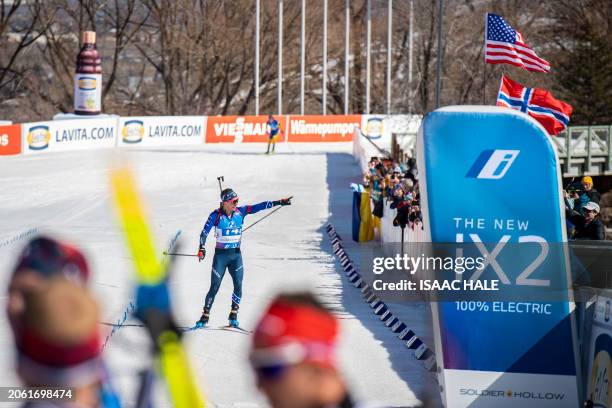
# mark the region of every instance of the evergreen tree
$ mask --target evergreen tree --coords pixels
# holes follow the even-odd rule
[[[612,123],[612,46],[609,42],[589,30],[575,42],[575,47],[567,51],[556,70],[558,97],[571,104],[574,108],[571,120],[572,125],[583,125],[608,124]]]
[[[559,47],[559,52],[552,62],[553,88],[555,96],[574,106],[570,125],[608,125],[612,123],[612,28],[610,22],[612,7],[608,1],[594,0],[565,0],[560,3],[551,2],[555,19],[553,38],[555,36]]]

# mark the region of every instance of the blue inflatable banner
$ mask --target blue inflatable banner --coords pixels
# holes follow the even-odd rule
[[[446,407],[578,407],[580,398],[573,298],[570,292],[571,278],[566,246],[566,237],[558,159],[545,130],[533,119],[522,113],[503,108],[480,106],[444,107],[429,114],[421,126],[417,143],[421,201],[427,239],[434,243],[465,243],[485,258],[484,269],[463,274],[462,280],[496,280],[500,287],[498,293],[484,301],[432,302],[437,364],[441,370],[440,382]]]

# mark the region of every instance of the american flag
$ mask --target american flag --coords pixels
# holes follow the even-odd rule
[[[529,47],[523,42],[524,38],[519,32],[514,30],[501,16],[487,12],[486,18],[485,41],[485,59],[486,63],[495,64],[505,63],[517,66],[525,69],[529,71],[540,72],[547,72],[551,69],[548,62],[540,57]]]
[[[503,75],[497,99],[497,106],[505,107],[518,110],[536,119],[547,130],[550,135],[556,135],[568,126],[573,109],[572,106],[567,103],[557,99],[547,91],[543,89],[525,87]]]

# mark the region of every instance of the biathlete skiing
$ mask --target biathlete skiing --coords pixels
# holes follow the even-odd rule
[[[265,201],[257,204],[238,207],[239,197],[232,189],[227,188],[222,191],[220,207],[212,212],[209,216],[200,235],[198,254],[199,261],[203,260],[206,254],[205,246],[206,238],[214,226],[215,230],[216,244],[212,264],[210,288],[206,296],[202,315],[196,323],[196,328],[203,327],[208,323],[212,306],[224,275],[227,268],[233,281],[233,290],[231,306],[229,317],[229,327],[239,327],[237,316],[242,294],[242,284],[244,268],[240,249],[244,218],[249,214],[254,214],[260,211],[280,205],[291,205],[291,198],[286,198],[274,201]]]
[[[272,114],[269,114],[268,120],[266,124],[268,137],[269,138],[268,143],[266,154],[270,154],[270,147],[272,144],[272,153],[274,153],[277,136],[279,133],[284,134],[283,130],[281,129],[280,124],[273,116]]]

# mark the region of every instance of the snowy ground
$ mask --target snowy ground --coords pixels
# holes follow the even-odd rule
[[[349,183],[360,179],[359,171],[350,154],[351,146],[345,143],[318,145],[280,145],[275,156],[262,155],[264,145],[208,145],[195,148],[179,148],[61,153],[29,157],[0,158],[0,289],[5,288],[16,256],[24,241],[12,242],[12,238],[32,229],[62,237],[77,244],[87,252],[94,274],[92,286],[102,304],[105,322],[120,319],[133,297],[131,265],[115,222],[108,191],[108,169],[116,165],[118,156],[127,161],[135,172],[147,205],[160,252],[180,230],[185,251],[195,251],[204,219],[218,204],[217,176],[225,175],[225,184],[238,191],[242,204],[294,195],[294,205],[282,209],[244,234],[242,247],[245,264],[245,275],[240,320],[243,326],[251,328],[262,310],[278,290],[312,289],[336,312],[342,323],[341,366],[356,397],[393,406],[414,406],[426,394],[436,394],[432,378],[413,357],[411,352],[376,318],[355,289],[340,275],[324,230],[325,223],[332,221],[346,241],[350,239],[351,196],[348,190]],[[186,334],[186,344],[200,383],[211,406],[255,407],[267,405],[255,388],[246,357],[250,337],[225,331],[200,331]],[[106,344],[105,355],[127,407],[134,400],[137,371],[148,364],[147,339],[141,328],[123,327]],[[210,280],[210,255],[202,264],[191,258],[178,259],[171,287],[179,323],[190,326],[198,318]],[[395,310],[423,338],[430,338],[427,308],[397,304]],[[226,323],[232,288],[230,279],[226,276],[214,305],[211,321],[213,325]],[[1,353],[0,368],[4,374],[0,386],[19,384],[12,372],[13,353]],[[3,312],[0,316],[0,348],[12,351],[12,338]],[[209,254],[213,254],[213,239],[208,239]],[[247,225],[261,217],[257,214],[247,219]],[[0,302],[5,303],[5,291],[1,289]],[[349,252],[358,250],[357,245],[350,245]]]

